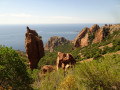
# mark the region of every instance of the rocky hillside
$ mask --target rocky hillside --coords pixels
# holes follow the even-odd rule
[[[63,37],[60,37],[54,36],[50,38],[46,44],[44,48],[45,50],[49,50],[52,51],[54,47],[55,48],[57,46],[62,45],[66,43],[70,43],[70,41]]]
[[[120,36],[120,26],[119,24],[113,25],[105,25],[101,27],[100,27],[96,24],[89,28],[84,28],[79,34],[75,40],[75,44],[71,43],[64,41],[68,44],[55,44],[63,41],[65,40],[58,40],[58,36],[57,39],[53,39],[53,42],[51,39],[50,43],[54,42],[53,43],[53,46],[56,45],[52,53],[48,51],[44,56],[44,51],[43,44],[41,39],[35,30],[32,30],[27,27],[26,37],[25,42],[26,54],[25,52],[17,51],[17,53],[11,48],[5,47],[0,46],[0,74],[2,79],[0,79],[1,84],[0,85],[0,90],[8,89],[12,90],[120,90]],[[27,67],[28,63],[28,59],[30,64],[30,68]],[[24,55],[27,54],[27,57]]]
[[[45,78],[40,77],[40,81],[38,80],[33,84],[35,88],[39,89],[41,90],[45,88],[45,90],[55,90],[53,89],[62,90],[100,90],[120,90],[120,77],[119,79],[120,73],[120,26],[119,24],[113,25],[105,25],[101,27],[98,27],[100,26],[96,24],[89,28],[84,28],[79,34],[75,40],[74,47],[76,49],[72,49],[72,45],[68,44],[67,47],[70,47],[66,49],[66,45],[58,45],[60,46],[54,48],[53,52],[48,53],[42,58],[38,64],[38,68],[42,67],[41,72],[43,72],[44,73]],[[74,60],[75,62],[75,68],[73,64],[72,66]],[[52,68],[56,66],[56,70]],[[35,75],[39,78],[39,74]],[[49,74],[45,75],[45,73],[49,73]],[[46,86],[46,85],[50,85],[51,86]],[[40,74],[40,75],[44,76],[41,74]],[[59,68],[64,68],[62,69]],[[68,68],[73,68],[71,69]],[[53,71],[50,70],[52,69]]]
[[[75,49],[79,47],[82,47],[87,46],[92,43],[92,44],[95,43],[99,43],[109,35],[109,32],[111,34],[115,31],[119,31],[120,29],[120,24],[111,25],[110,23],[109,25],[105,24],[104,26],[98,27],[100,26],[96,24],[94,25],[89,28],[85,28],[79,33],[74,42],[74,47]]]

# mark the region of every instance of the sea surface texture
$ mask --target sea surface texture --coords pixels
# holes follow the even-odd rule
[[[70,40],[74,40],[77,36],[77,35],[83,28],[92,26],[94,24],[41,24],[37,25],[0,25],[0,45],[4,45],[8,47],[12,47],[13,49],[18,50],[25,51],[25,37],[26,27],[28,26],[31,28],[29,29],[36,30],[39,35],[43,37],[42,38],[44,45],[45,45],[49,38],[53,36],[65,37],[66,39]]]

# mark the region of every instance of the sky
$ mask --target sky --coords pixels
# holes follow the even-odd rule
[[[88,23],[120,23],[120,0],[0,0],[0,24],[71,24]]]

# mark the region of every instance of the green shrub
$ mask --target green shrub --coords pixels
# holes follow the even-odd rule
[[[104,54],[114,52],[114,48],[112,47],[105,46],[103,49],[102,54]]]
[[[77,66],[75,69],[76,72],[75,75],[77,79],[75,80],[79,80],[76,82],[82,85],[88,89],[86,90],[115,90],[113,89],[118,90],[120,89],[120,55],[113,55],[111,56],[107,56],[98,61],[94,61],[85,63],[83,63]]]
[[[91,58],[99,56],[102,54],[102,50],[97,47],[94,47],[90,46],[85,48],[80,52],[85,56],[83,57],[90,58]]]
[[[33,85],[36,89],[43,90],[115,90],[113,89],[118,90],[120,89],[120,55],[113,55],[111,56],[107,56],[98,60],[94,60],[90,62],[76,64],[76,66],[74,68],[70,69],[69,68],[65,75],[64,72],[61,68],[59,71],[54,71],[49,74],[48,74],[44,77],[35,81]]]
[[[19,56],[16,52],[16,51],[11,48],[6,47],[4,46],[5,47],[0,46],[0,86],[4,88],[5,89],[9,89],[7,88],[12,87],[13,90],[29,90],[27,89],[31,90],[32,88],[30,86],[31,82],[32,84],[32,79],[31,79],[29,74],[27,70],[27,67],[24,62],[25,60]]]
[[[42,66],[47,65],[55,65],[56,64],[57,56],[57,52],[51,52],[53,53],[48,53],[42,58],[40,60],[38,64],[38,65],[39,70]]]
[[[64,79],[64,72],[61,68],[60,70],[51,72],[52,73],[47,73],[49,74],[45,75],[45,77],[43,77],[39,80],[35,81],[33,85],[34,88],[40,90],[58,90],[60,84]]]
[[[77,61],[81,61],[82,59],[80,55],[79,56],[81,48],[80,46],[79,48],[78,48],[75,50],[73,50],[70,52],[76,60]]]
[[[77,90],[77,87],[76,82],[77,84],[75,77],[72,75],[68,75],[60,85],[60,90]]]
[[[62,45],[60,45],[55,47],[54,50],[56,52],[69,53],[72,49],[73,51],[74,46],[73,43],[66,43]]]

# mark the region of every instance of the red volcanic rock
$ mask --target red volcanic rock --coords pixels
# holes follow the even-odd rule
[[[110,28],[108,25],[104,25],[106,26],[102,26],[99,30],[97,30],[95,34],[95,38],[93,39],[93,43],[99,43],[108,35]]]
[[[27,27],[27,31],[25,37],[26,35],[25,40],[25,45],[27,56],[29,60],[30,68],[32,69],[37,68],[37,65],[40,59],[44,56],[44,52],[43,43],[41,39],[38,35],[36,31],[34,30],[30,30],[29,27]]]
[[[88,41],[88,36],[89,28],[84,28],[78,35],[75,40],[74,43],[74,48],[83,47],[88,45],[89,39]]]
[[[54,47],[67,43],[70,43],[70,41],[63,37],[60,37],[54,36],[50,38],[46,44],[44,48],[46,49],[44,50],[48,50],[52,51]]]
[[[55,70],[55,68],[51,65],[46,65],[42,67],[41,70],[41,74],[49,73]]]
[[[93,36],[94,36],[94,33],[99,29],[99,25],[96,24],[94,25],[90,28],[85,28],[79,33],[74,42],[74,47],[75,49],[79,47],[89,46],[88,45],[90,41],[91,43],[91,39],[88,37]]]
[[[99,25],[95,24],[94,25],[90,27],[90,30],[91,34],[95,32],[99,29],[100,29]]]
[[[120,31],[120,24],[116,24],[112,25],[108,25],[110,26],[110,34],[113,34],[114,31]]]
[[[72,54],[67,53],[67,54],[59,52],[58,51],[57,62],[57,71],[61,66],[65,71],[66,69],[66,68],[70,66],[75,64],[76,62],[77,61],[73,58]]]
[[[108,25],[106,24],[100,28],[99,25],[95,24],[96,25],[91,26],[91,28],[85,28],[79,33],[74,42],[74,49],[79,48],[77,47],[82,47],[90,45],[88,44],[91,43],[99,43],[110,33],[112,33],[116,30],[120,30],[120,25],[116,24],[118,25],[110,25],[112,24]]]

